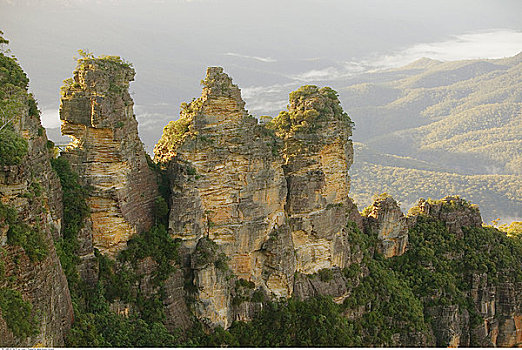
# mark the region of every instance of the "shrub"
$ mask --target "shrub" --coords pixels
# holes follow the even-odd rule
[[[4,128],[4,129],[0,131],[0,165],[19,165],[24,157],[28,151],[28,144],[26,140],[22,137],[13,131],[8,128]]]
[[[20,220],[15,209],[5,205],[0,202],[0,219],[4,219],[10,227],[7,233],[7,244],[21,246],[31,261],[41,261],[47,256],[48,248],[43,235],[38,226],[32,227]]]
[[[23,338],[35,335],[38,333],[37,321],[32,313],[32,307],[31,303],[24,301],[19,291],[7,288],[0,288],[0,308],[2,311],[2,317],[5,321],[8,327],[16,337]]]

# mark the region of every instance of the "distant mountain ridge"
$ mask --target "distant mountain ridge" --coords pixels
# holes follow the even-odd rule
[[[362,146],[355,153],[365,161],[355,161],[352,171],[354,182],[351,193],[361,205],[371,204],[371,197],[368,188],[385,190],[392,183],[403,183],[407,191],[401,191],[395,184],[391,193],[401,201],[408,203],[433,191],[428,191],[413,180],[423,171],[433,171],[422,174],[446,189],[438,188],[441,192],[448,193],[448,187],[442,184],[450,173],[460,193],[464,193],[482,207],[485,220],[491,220],[501,216],[499,212],[512,218],[520,218],[522,214],[520,196],[522,165],[522,52],[515,56],[503,59],[471,60],[444,62],[423,58],[401,68],[366,74],[349,81],[346,87],[339,90],[341,99],[348,112],[356,124],[354,139],[370,147]],[[407,165],[398,159],[408,159]],[[375,175],[370,179],[366,178],[370,174]],[[395,165],[391,159],[398,161]]]

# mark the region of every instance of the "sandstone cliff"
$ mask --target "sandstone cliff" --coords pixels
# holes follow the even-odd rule
[[[0,158],[0,336],[0,345],[26,347],[37,345],[51,347],[64,345],[64,339],[72,323],[73,313],[67,282],[55,250],[53,239],[59,239],[63,217],[60,181],[51,167],[50,160],[52,148],[48,149],[48,141],[44,130],[41,125],[38,111],[33,97],[27,93],[28,80],[16,61],[0,53],[0,102],[1,116],[0,147],[2,151]]]
[[[123,248],[130,237],[136,233],[149,229],[153,223],[152,211],[157,193],[157,185],[155,176],[148,166],[143,145],[138,136],[137,124],[133,111],[133,102],[128,91],[129,82],[133,80],[135,72],[129,64],[114,56],[106,56],[98,58],[85,57],[79,60],[73,79],[66,80],[62,90],[60,117],[62,121],[62,133],[71,137],[73,141],[63,154],[80,177],[82,183],[91,189],[87,200],[90,208],[92,223],[87,223],[85,227],[91,227],[92,232],[83,232],[84,240],[89,240],[91,233],[94,247],[107,254],[114,255]]]
[[[194,250],[198,241],[201,249],[210,250],[200,242],[203,236],[218,244],[216,249],[228,259],[226,263],[237,277],[251,280],[281,296],[288,296],[291,292],[291,280],[293,273],[293,259],[291,241],[286,247],[291,258],[281,262],[280,251],[274,254],[267,249],[269,238],[276,240],[283,239],[289,234],[285,219],[284,207],[287,188],[282,166],[282,159],[278,155],[276,141],[244,108],[239,89],[220,68],[209,68],[205,79],[202,96],[187,105],[183,104],[180,119],[169,124],[155,149],[155,161],[168,162],[172,181],[172,193],[169,229],[174,236],[182,239],[185,247],[189,252]],[[199,291],[200,311],[213,322],[227,326],[231,320],[231,297],[226,279],[213,265],[192,263],[195,273],[195,281]],[[272,266],[266,261],[280,260],[282,265]]]
[[[354,204],[348,197],[349,185],[348,170],[354,156],[350,139],[352,123],[343,111],[333,89],[308,87],[306,92],[299,91],[291,95],[290,109],[265,127],[246,112],[239,89],[221,68],[213,67],[208,69],[201,97],[188,104],[183,104],[180,119],[166,126],[162,137],[155,149],[155,161],[166,165],[170,174],[172,195],[170,205],[169,230],[173,236],[182,239],[186,257],[193,255],[185,264],[191,268],[196,289],[196,313],[214,325],[218,324],[227,327],[233,319],[244,319],[249,306],[240,311],[233,305],[235,291],[233,282],[240,279],[252,282],[254,288],[273,297],[290,297],[293,293],[295,273],[312,274],[324,268],[342,268],[349,265],[351,256],[347,237],[350,231],[345,228],[349,220],[356,221],[361,225],[361,219]],[[201,255],[216,257],[202,262],[194,258]],[[316,119],[305,121],[286,116],[302,116]],[[307,122],[316,125],[312,133],[306,126]]]
[[[352,126],[352,122],[342,108],[335,92],[329,88],[318,88],[314,86],[304,86],[290,94],[289,108],[269,123],[268,127],[275,130],[276,135],[283,140],[284,146],[282,153],[284,161],[284,171],[288,186],[285,210],[288,218],[296,255],[296,271],[306,274],[312,274],[324,268],[341,267],[349,266],[349,243],[347,239],[349,232],[345,228],[349,220],[360,222],[358,212],[349,196],[350,185],[348,171],[353,161],[353,147],[350,139]]]

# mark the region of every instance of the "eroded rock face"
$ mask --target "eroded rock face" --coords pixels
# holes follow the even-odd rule
[[[270,237],[289,235],[285,220],[284,207],[287,189],[281,159],[277,153],[276,140],[247,113],[240,95],[240,90],[220,68],[212,67],[207,70],[202,96],[188,105],[183,104],[180,119],[171,123],[165,128],[163,137],[155,148],[155,161],[168,162],[172,183],[172,194],[169,229],[173,236],[182,239],[187,252],[192,252],[202,237],[206,237],[218,244],[221,253],[228,257],[228,265],[236,276],[265,286],[273,292],[282,296],[290,296],[293,273],[293,255],[287,260],[278,260],[282,263],[275,268],[267,268],[265,261],[277,258],[279,252],[270,252],[267,243]],[[200,293],[201,302],[210,298],[217,311],[205,316],[224,326],[230,319],[227,309],[226,287],[218,288],[214,284],[223,282],[214,268],[205,267],[195,270],[195,283],[206,290],[212,289],[213,296]],[[222,297],[214,295],[219,290],[223,290]],[[210,309],[206,307],[200,310],[205,313]]]
[[[22,299],[32,305],[32,316],[36,317],[36,334],[28,337],[17,337],[8,326],[0,308],[0,345],[6,347],[29,347],[37,345],[48,347],[63,346],[65,337],[71,326],[73,319],[73,312],[68,285],[55,249],[53,239],[59,239],[63,219],[62,194],[60,182],[50,163],[50,157],[45,130],[41,125],[37,110],[32,112],[28,105],[29,98],[26,88],[12,96],[10,101],[17,107],[9,111],[16,114],[16,118],[11,122],[13,131],[27,141],[27,153],[17,165],[0,165],[0,200],[2,204],[15,210],[19,220],[34,230],[38,230],[47,252],[42,259],[30,259],[27,252],[19,245],[9,243],[9,224],[7,220],[0,219],[0,290],[10,289],[21,293]]]
[[[73,141],[64,153],[74,170],[78,173],[83,184],[89,186],[90,190],[87,201],[91,211],[92,229],[92,239],[95,247],[105,254],[114,255],[125,246],[126,242],[133,234],[149,229],[153,222],[152,210],[157,193],[156,178],[148,166],[143,145],[138,136],[137,123],[133,113],[133,102],[128,92],[129,82],[133,80],[135,72],[130,66],[116,57],[103,58],[80,58],[72,80],[68,81],[62,89],[60,112],[63,134],[72,137]]]
[[[282,152],[285,163],[283,167],[288,185],[288,194],[285,208],[291,230],[292,238],[296,251],[296,270],[301,273],[312,274],[323,268],[342,267],[349,265],[349,257],[346,253],[348,246],[346,224],[351,217],[358,216],[358,212],[353,210],[354,205],[348,195],[350,187],[348,171],[353,161],[353,147],[350,139],[352,122],[342,108],[335,92],[329,88],[318,88],[314,86],[305,86],[290,94],[289,110],[281,113],[269,125],[283,141],[284,147]]]
[[[305,274],[314,273],[320,269],[348,266],[351,256],[346,227],[349,220],[356,221],[361,228],[362,221],[356,207],[348,196],[349,186],[348,169],[354,157],[350,139],[352,123],[342,109],[333,90],[313,88],[305,94],[294,94],[289,113],[317,117],[315,133],[299,129],[294,120],[278,117],[267,126],[259,125],[256,119],[247,113],[239,89],[220,67],[212,67],[207,70],[202,96],[188,104],[182,104],[180,119],[166,126],[162,138],[155,147],[155,161],[167,165],[171,182],[171,207],[169,219],[169,230],[174,237],[182,239],[186,266],[192,271],[195,288],[195,311],[199,318],[208,320],[209,325],[220,325],[226,328],[234,320],[245,320],[250,318],[257,306],[256,302],[244,301],[238,304],[234,283],[240,279],[251,282],[270,297],[290,297],[293,293],[295,271]],[[206,240],[214,243],[211,256],[224,256],[226,261],[216,258],[214,263],[196,264],[193,256],[206,249]],[[224,262],[229,267],[231,273],[219,268]]]
[[[408,239],[408,226],[406,217],[403,214],[397,202],[391,196],[385,196],[375,199],[373,204],[365,210],[365,224],[368,230],[376,233],[379,241],[378,251],[382,253],[387,258],[404,254],[407,247]]]

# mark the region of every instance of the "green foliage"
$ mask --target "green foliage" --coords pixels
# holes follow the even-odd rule
[[[118,85],[113,82],[111,82],[109,86],[109,87],[108,91],[115,94],[121,94],[122,92],[122,88]],[[119,128],[123,127],[123,122],[119,121],[121,122],[118,122],[116,127]]]
[[[218,247],[216,243],[210,239],[206,237],[202,237],[199,241],[193,254],[192,255],[192,260],[196,266],[205,266],[215,261],[217,255]]]
[[[466,295],[471,288],[472,275],[486,273],[488,278],[488,282],[494,285],[498,285],[499,281],[508,281],[517,282],[522,281],[522,273],[519,268],[522,264],[522,245],[520,239],[512,238],[493,228],[463,228],[464,234],[460,239],[448,231],[444,224],[429,217],[418,216],[416,225],[409,232],[409,247],[404,255],[390,259],[390,265],[405,283],[409,285],[414,294],[423,302],[425,308],[431,306],[458,305],[461,310],[468,310],[472,321],[477,325],[481,319],[474,305]]]
[[[54,170],[59,176],[63,192],[64,214],[64,220],[63,235],[65,239],[75,239],[79,231],[83,226],[84,220],[87,216],[89,211],[86,201],[87,191],[84,187],[80,185],[78,175],[72,170],[68,161],[62,157],[55,159],[51,159],[51,164]]]
[[[18,87],[24,90],[27,90],[29,80],[27,76],[23,70],[19,65],[15,58],[10,57],[3,55],[5,54],[0,53],[0,86],[2,86],[2,90],[7,88],[11,85],[12,86]]]
[[[169,122],[164,128],[162,136],[155,147],[154,151],[156,155],[165,155],[174,152],[182,143],[189,134],[189,127],[192,122],[192,118],[181,116],[178,120]]]
[[[15,209],[0,203],[0,219],[4,219],[9,226],[7,233],[7,243],[11,245],[21,246],[32,262],[41,261],[48,255],[48,247],[43,234],[38,225],[31,226],[21,220],[18,216]]]
[[[34,98],[32,94],[29,94],[28,97],[27,101],[29,108],[29,115],[35,117],[39,117],[40,113],[35,99]],[[39,137],[43,135],[43,128],[39,128],[38,133]]]
[[[393,345],[393,335],[397,333],[404,334],[427,331],[427,326],[424,319],[422,302],[415,296],[411,288],[403,281],[402,277],[389,268],[387,263],[384,259],[377,257],[377,259],[368,259],[366,263],[369,269],[369,273],[354,290],[351,296],[344,301],[344,306],[350,308],[361,306],[366,307],[366,312],[356,323],[358,328],[362,330],[363,343],[365,346],[376,345],[388,346]]]
[[[31,261],[41,261],[48,255],[48,248],[43,234],[38,226],[32,227],[22,222],[19,221],[11,225],[7,234],[8,239],[7,242],[8,244],[21,246]]]
[[[76,267],[80,261],[78,257],[75,253],[79,247],[78,234],[84,224],[85,217],[90,213],[86,202],[87,190],[79,184],[79,179],[77,174],[72,170],[68,161],[63,156],[55,159],[51,159],[51,165],[59,177],[63,193],[63,199],[64,221],[62,227],[62,237],[55,242],[56,251],[69,284],[69,287],[73,295],[79,290],[80,279]]]
[[[4,128],[4,129],[0,131],[0,165],[19,165],[23,159],[26,155],[28,150],[28,144],[26,140],[22,137],[13,131],[8,128]]]
[[[79,307],[76,308],[74,324],[66,339],[66,345],[69,347],[83,347],[87,346],[100,347],[173,347],[179,345],[178,336],[169,332],[161,322],[147,322],[135,315],[128,317],[114,313],[109,310],[109,305],[100,288],[97,288],[90,291],[86,298],[86,308],[80,312]]]
[[[0,288],[0,308],[2,312],[2,317],[5,321],[8,327],[17,338],[24,338],[38,334],[38,323],[32,311],[32,304],[22,299],[21,293],[15,290],[7,288]]]
[[[178,249],[180,242],[172,239],[163,225],[156,225],[148,231],[136,235],[127,242],[127,249],[121,252],[118,259],[122,264],[128,263],[132,265],[136,266],[137,262],[147,257],[152,257],[158,265],[153,277],[158,283],[164,281],[174,270],[173,264],[179,261]]]
[[[158,196],[155,200],[153,214],[157,223],[160,223],[164,225],[167,225],[168,221],[169,208],[167,203],[163,196]]]
[[[318,271],[318,275],[321,281],[326,282],[328,282],[332,280],[333,278],[333,271],[330,269],[325,268]]]
[[[252,322],[248,323],[242,322],[235,322],[227,332],[231,335],[226,337],[220,335],[216,345],[226,345],[248,347],[306,347],[313,346],[317,347],[326,346],[332,347],[341,346],[347,347],[360,346],[355,335],[354,329],[341,313],[342,307],[336,304],[329,297],[316,297],[303,302],[295,299],[279,302],[269,302]]]
[[[266,124],[267,128],[271,129],[281,136],[298,132],[313,133],[319,126],[320,121],[329,118],[340,120],[346,122],[349,127],[354,126],[351,120],[341,107],[337,92],[328,87],[319,88],[314,85],[307,85],[301,87],[295,91],[290,93],[289,98],[290,106],[288,111],[283,111],[275,118]]]
[[[0,45],[7,45],[9,42],[10,41],[6,39],[2,36],[4,35],[3,31],[0,31]]]

